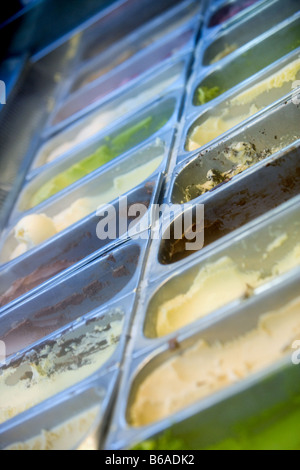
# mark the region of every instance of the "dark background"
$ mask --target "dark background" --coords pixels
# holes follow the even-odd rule
[[[108,6],[112,4],[116,0],[11,0],[6,3],[5,11],[0,12],[0,39],[1,43],[0,52],[0,59],[2,62],[5,58],[19,56],[23,54],[31,55],[36,54],[58,39],[74,29],[89,18]]]

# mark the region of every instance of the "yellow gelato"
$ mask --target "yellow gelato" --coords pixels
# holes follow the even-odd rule
[[[191,134],[188,144],[188,150],[193,151],[206,144],[220,135],[226,132],[237,125],[241,122],[247,119],[259,111],[259,109],[254,105],[252,105],[248,113],[232,118],[226,119],[225,117],[230,114],[229,109],[226,108],[221,117],[210,117],[202,124],[196,127]]]
[[[73,450],[85,436],[93,425],[100,412],[100,408],[98,406],[90,410],[77,416],[74,418],[58,426],[51,430],[42,430],[38,436],[24,442],[15,443],[3,450],[10,451],[34,451],[65,450]]]
[[[10,261],[69,227],[95,211],[102,206],[112,201],[137,186],[154,173],[161,163],[163,159],[163,155],[153,159],[141,166],[135,169],[115,178],[113,182],[113,186],[108,190],[96,196],[81,198],[77,200],[67,208],[52,218],[48,217],[44,214],[35,214],[27,216],[20,220],[15,229],[15,238],[17,242],[17,246],[10,256]]]
[[[245,91],[228,101],[223,109],[218,116],[213,115],[208,118],[201,124],[194,127],[187,141],[187,150],[193,151],[208,143],[252,116],[265,107],[284,96],[284,94],[291,90],[286,90],[284,86],[295,81],[300,71],[300,59],[297,59],[284,67],[267,78],[252,86]],[[240,111],[238,107],[247,106],[246,110]],[[264,103],[259,103],[263,96]]]
[[[38,353],[33,352],[29,359],[24,358],[17,367],[9,366],[1,370],[0,379],[0,423],[4,422],[87,378],[97,371],[112,355],[116,348],[122,331],[123,320],[116,320],[104,327],[96,326],[84,335],[74,340],[61,338],[53,345],[47,345]]]
[[[292,351],[292,345],[295,340],[300,338],[300,297],[283,308],[269,313],[261,317],[256,328],[244,335],[223,344],[216,340],[213,344],[209,344],[202,340],[198,340],[193,347],[182,352],[175,354],[173,358],[165,362],[145,378],[139,386],[133,403],[129,411],[129,418],[132,426],[144,426],[170,416],[176,412],[222,389],[245,379],[254,373],[263,370],[285,356]]]
[[[23,218],[15,227],[15,236],[18,241],[22,244],[27,245],[29,249],[43,242],[47,239],[53,236],[57,233],[56,230],[55,225],[50,218],[43,214],[33,214]]]
[[[223,50],[216,55],[212,61],[211,59],[210,65],[214,64],[224,58],[238,49],[238,45],[236,44],[230,44],[232,45],[226,44]]]
[[[163,336],[171,333],[211,313],[235,300],[248,296],[254,289],[278,276],[287,272],[300,264],[300,243],[285,257],[274,264],[271,274],[264,278],[261,271],[242,271],[230,257],[224,257],[212,264],[208,264],[200,270],[188,292],[176,296],[171,300],[164,303],[158,308],[156,324],[156,328],[157,336]]]
[[[255,85],[251,87],[247,90],[241,93],[236,97],[230,100],[231,106],[241,105],[245,105],[250,103],[264,93],[269,92],[274,89],[278,89],[283,87],[287,83],[295,81],[300,70],[300,58],[289,64],[283,68],[278,72],[276,72],[269,77]]]
[[[249,288],[249,286],[255,286],[259,285],[260,272],[246,273],[241,272],[236,265],[230,258],[225,257],[213,264],[208,265],[201,270],[195,279],[193,284],[188,292],[177,296],[159,307],[157,321],[157,336],[163,336],[172,332],[204,316],[234,300],[244,296]]]

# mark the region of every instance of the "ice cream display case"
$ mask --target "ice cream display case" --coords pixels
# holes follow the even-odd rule
[[[0,116],[0,450],[115,450],[300,449],[298,434],[299,413],[300,277],[300,15],[299,0],[187,0],[152,2],[145,0],[116,0],[101,10],[93,8],[79,25],[38,50],[35,45],[15,58],[9,49],[1,84],[11,77]]]

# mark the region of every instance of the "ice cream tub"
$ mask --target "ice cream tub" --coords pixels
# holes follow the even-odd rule
[[[174,93],[158,100],[153,104],[146,107],[143,111],[128,118],[127,122],[112,128],[110,132],[104,132],[83,146],[68,154],[60,161],[49,164],[47,168],[24,186],[16,204],[16,211],[22,212],[33,208],[59,193],[64,194],[70,190],[72,185],[79,181],[84,182],[84,177],[87,177],[97,169],[106,169],[116,162],[120,162],[124,157],[125,153],[151,138],[153,139],[163,132],[171,129],[176,126],[177,118],[181,108],[182,96],[178,97]]]
[[[196,17],[188,21],[185,25],[166,35],[157,40],[156,39],[155,34],[151,36],[148,46],[141,50],[137,50],[134,52],[133,48],[139,48],[140,39],[143,43],[143,36],[141,35],[133,38],[131,46],[126,40],[120,47],[127,52],[127,58],[120,63],[114,66],[114,61],[111,60],[112,52],[108,50],[106,53],[101,55],[86,66],[79,69],[73,78],[68,90],[68,94],[71,95],[99,80],[106,75],[111,75],[117,72],[119,68],[135,63],[138,59],[143,60],[143,56],[148,54],[152,51],[158,50],[159,45],[162,49],[166,48],[165,44],[169,43],[168,38],[172,38],[174,43],[174,47],[180,48],[181,42],[177,45],[177,37],[181,37],[180,32],[189,29],[193,29],[193,26],[199,24],[198,14]],[[113,55],[117,60],[118,53],[116,50]],[[161,23],[158,28],[158,31],[162,32]],[[180,18],[180,22],[184,22],[184,18]],[[169,55],[173,55],[172,50]],[[128,70],[126,66],[124,70]]]
[[[204,245],[205,249],[216,242],[221,242],[222,238],[247,224],[300,194],[300,168],[298,164],[300,146],[284,151],[262,162],[259,167],[251,169],[238,179],[222,186],[217,190],[195,199],[193,203],[186,211],[191,210],[191,216],[185,223],[189,223],[187,230],[182,227],[186,212],[182,212],[178,217],[174,218],[171,224],[164,232],[159,251],[159,261],[166,265],[175,263],[202,249],[202,243],[198,246],[197,241],[201,240],[201,234],[204,238]],[[204,222],[200,222],[199,207],[202,203],[204,207]],[[189,249],[186,248],[193,238],[193,243]],[[189,192],[188,197],[192,196]]]
[[[254,166],[258,168],[264,161],[268,162],[275,153],[283,151],[287,146],[299,144],[300,132],[298,124],[300,116],[299,110],[295,103],[294,97],[285,99],[258,118],[252,118],[247,125],[238,128],[226,137],[212,145],[184,160],[177,166],[174,172],[175,176],[170,185],[166,199],[167,203],[179,204],[190,201],[211,191],[216,192],[234,178],[236,180],[245,171]]]
[[[125,449],[150,438],[169,429],[173,438],[181,440],[181,449],[203,449],[229,437],[240,429],[237,424],[262,412],[264,425],[274,425],[274,419],[269,419],[265,411],[275,408],[275,417],[282,417],[281,409],[276,409],[277,405],[288,404],[298,411],[299,392],[298,368],[293,364],[295,335],[299,326],[299,269],[293,276],[287,277],[281,285],[262,292],[257,296],[250,299],[247,304],[237,305],[209,325],[195,327],[192,334],[190,330],[177,336],[173,342],[166,342],[139,357],[131,357],[126,364],[119,396],[106,446],[110,449]],[[154,386],[149,397],[152,381]]]
[[[1,312],[5,310],[10,306],[31,295],[42,288],[46,288],[49,284],[78,269],[123,243],[130,237],[129,231],[134,231],[136,235],[148,229],[151,222],[149,210],[141,220],[140,213],[134,214],[131,209],[142,206],[146,208],[156,202],[162,182],[162,174],[158,174],[154,179],[150,179],[109,206],[104,206],[99,212],[95,212],[81,221],[13,260],[3,265],[0,270],[1,286]],[[11,253],[18,248],[11,228],[3,238],[2,254],[4,263],[6,260],[7,253]],[[106,222],[114,225],[116,232],[111,236],[105,236],[98,232]]]
[[[1,317],[1,327],[0,332],[1,340],[5,343],[7,357],[39,341],[46,336],[63,328],[67,325],[78,322],[83,317],[94,314],[101,308],[109,306],[115,301],[136,290],[147,245],[147,240],[134,240],[122,245],[116,248],[111,252],[65,277],[47,288],[28,298],[4,312]]]
[[[259,116],[259,113],[267,112],[275,104],[281,100],[286,101],[292,98],[295,103],[295,96],[299,90],[298,83],[298,79],[300,76],[300,48],[297,53],[293,53],[258,76],[244,84],[240,90],[226,99],[224,99],[214,106],[210,105],[199,114],[196,110],[187,121],[183,133],[183,139],[180,150],[181,154],[187,153],[209,145],[212,142],[224,135],[228,135],[235,127],[240,126],[255,115]]]
[[[50,119],[49,126],[52,127],[57,126],[65,121],[69,123],[79,117],[83,115],[83,110],[88,111],[114,97],[121,88],[125,91],[128,87],[139,83],[158,71],[164,61],[172,57],[175,62],[178,58],[179,54],[188,53],[193,49],[195,43],[196,31],[196,27],[191,27],[171,38],[159,47],[155,48],[151,47],[140,57],[133,58],[125,63],[117,69],[112,71],[89,85],[70,96],[69,98],[59,105],[59,109],[56,109]]]
[[[166,37],[175,31],[177,32],[188,25],[195,23],[200,20],[200,3],[193,1],[183,2],[171,10],[161,17],[138,29],[128,36],[123,41],[112,47],[107,49],[91,60],[84,66],[79,67],[77,71],[74,71],[73,80],[69,90],[72,93],[103,76],[130,59],[134,56],[142,57],[141,52],[143,53],[150,46],[155,43],[158,44],[165,41]]]
[[[16,425],[8,421],[0,434],[0,449],[7,450],[98,450],[103,441],[104,429],[118,380],[119,371],[113,371],[96,379],[88,380],[79,386],[75,386],[75,390],[64,392],[50,401],[48,406],[39,412],[33,409],[27,412],[25,417],[15,418]]]
[[[148,0],[126,0],[113,4],[105,13],[107,14],[100,13],[99,18],[95,17],[91,19],[84,29],[81,50],[78,58],[78,62],[85,62],[99,55],[113,45],[125,40],[126,37],[137,29],[151,22],[159,21],[162,15],[170,15],[175,6],[183,4],[182,0],[167,0],[159,4]]]
[[[226,30],[230,28],[252,14],[257,10],[264,7],[265,4],[269,3],[269,0],[246,0],[242,2],[234,0],[228,0],[230,1],[210,3],[205,19],[204,27],[203,31],[206,37],[211,37],[217,34],[221,31]]]
[[[190,98],[190,102],[197,106],[215,102],[218,103],[218,98],[223,95],[224,100],[229,95],[238,90],[241,83],[248,79],[288,54],[294,51],[299,47],[300,35],[300,12],[277,25],[233,53],[218,64],[214,64],[209,67],[200,66],[199,74],[195,79],[195,87]]]
[[[263,3],[260,9],[255,9],[245,17],[238,23],[233,25],[225,30],[221,31],[217,38],[212,41],[205,50],[202,62],[204,66],[208,66],[218,62],[251,41],[299,11],[299,5],[297,0],[289,0],[285,2],[285,7],[283,10],[281,0],[274,0],[274,1]]]
[[[147,264],[139,292],[139,300],[137,310],[135,328],[136,335],[135,350],[138,354],[145,350],[177,337],[178,331],[190,331],[192,323],[205,324],[213,320],[224,309],[230,308],[236,304],[245,303],[261,291],[272,287],[273,283],[278,283],[300,266],[299,227],[299,196],[298,196],[223,238],[218,242],[173,265],[163,266],[158,263],[155,243],[150,248]]]
[[[141,221],[140,213],[134,214],[131,210],[141,205],[145,208],[149,208],[157,200],[163,180],[162,173],[156,172],[144,182],[115,201],[109,206],[105,206],[60,233],[38,245],[11,261],[7,262],[20,245],[14,235],[16,229],[12,226],[3,234],[2,245],[2,260],[5,264],[0,268],[1,287],[1,312],[22,298],[32,295],[39,289],[44,288],[50,283],[88,263],[123,243],[130,237],[129,231],[134,230],[136,234],[148,229],[151,222],[149,209]],[[88,188],[89,190],[103,180],[114,188],[113,181],[120,180],[116,176],[117,170],[115,166],[112,171],[114,178],[108,179],[109,173],[99,177],[89,180],[85,188],[78,188],[73,195],[67,196],[66,207],[83,196],[83,190]],[[99,236],[98,231],[99,224],[106,215],[106,210],[110,211],[108,220],[115,224],[116,232],[113,237]],[[161,155],[161,147],[165,149],[167,155],[169,147],[165,139],[165,147],[160,140],[159,144],[151,147],[152,155],[158,160]],[[43,217],[49,217],[58,210],[60,200],[56,204],[52,205]],[[143,156],[147,158],[149,154],[143,149]],[[28,219],[21,219],[17,225],[21,224]],[[160,165],[162,170],[167,160]],[[133,164],[137,161],[132,159],[129,164]],[[39,217],[39,212],[33,218]]]
[[[104,378],[108,388],[107,375],[112,371],[118,371],[128,339],[128,329],[130,324],[135,295],[132,294],[91,315],[80,319],[60,332],[43,338],[38,342],[29,346],[21,352],[8,358],[1,367],[2,391],[0,437],[4,431],[20,423],[26,416],[27,411],[34,410],[37,414],[49,406],[57,403],[61,398],[70,397],[79,389],[83,387],[91,389],[91,383]],[[12,393],[15,398],[15,404],[11,400]],[[14,343],[10,342],[8,347],[12,347]],[[101,408],[101,402],[98,395],[99,404]]]
[[[158,195],[165,170],[168,163],[174,135],[172,130],[159,135],[155,140],[151,140],[148,144],[138,146],[134,152],[128,152],[121,161],[115,163],[105,171],[98,170],[83,183],[77,183],[72,190],[60,195],[45,203],[41,207],[13,217],[11,224],[2,235],[1,244],[0,260],[4,263],[12,261],[43,244],[64,236],[65,232],[71,233],[82,227],[81,236],[86,232],[86,225],[93,229],[93,234],[89,234],[91,239],[94,235],[99,221],[106,210],[106,206],[113,206],[118,218],[117,223],[122,219],[122,224],[118,223],[116,227],[116,239],[124,235],[127,230],[127,218],[130,218],[132,226],[136,216],[127,210],[135,204],[143,204],[148,209]],[[102,248],[100,241],[105,241],[104,237],[99,238],[98,246]]]
[[[106,105],[99,108],[86,117],[81,119],[53,137],[47,140],[40,148],[34,158],[32,166],[28,178],[30,178],[45,168],[43,166],[54,161],[59,161],[63,156],[76,148],[80,145],[85,145],[90,138],[94,137],[109,126],[113,126],[117,123],[122,120],[135,109],[141,108],[151,101],[154,101],[161,96],[175,90],[183,89],[190,64],[190,57],[187,55],[174,64],[168,62],[160,69],[159,73],[150,78],[143,83],[137,86],[132,88],[125,93],[112,100]]]

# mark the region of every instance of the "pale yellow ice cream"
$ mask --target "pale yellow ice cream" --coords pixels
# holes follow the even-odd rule
[[[10,451],[34,451],[65,450],[73,450],[87,434],[95,422],[100,413],[100,408],[97,406],[90,410],[77,416],[74,418],[54,428],[49,431],[45,430],[41,431],[40,435],[24,442],[15,443],[3,450]]]
[[[11,366],[6,369],[0,370],[0,423],[4,422],[51,397],[80,382],[94,373],[111,357],[117,346],[123,328],[123,320],[114,320],[109,324],[109,328],[96,326],[80,338],[73,341],[62,338],[54,345],[46,345],[42,351],[35,355],[31,355],[32,359],[25,359],[15,368]]]
[[[274,89],[280,89],[287,83],[295,81],[300,70],[300,58],[283,67],[279,72],[276,72],[269,77],[263,80],[256,85],[251,87],[234,98],[230,102],[232,106],[239,105],[243,105],[251,103],[262,94],[267,92],[267,93]]]
[[[254,85],[245,91],[228,101],[225,108],[221,111],[219,116],[212,115],[201,124],[193,129],[187,141],[187,150],[193,151],[208,143],[252,116],[262,109],[281,97],[290,90],[286,91],[284,85],[295,81],[300,71],[300,59],[297,59],[273,74],[269,77]],[[249,110],[240,112],[238,111],[240,106],[247,106]],[[261,105],[260,100],[264,96],[264,105]]]
[[[227,257],[223,257],[215,263],[207,265],[200,270],[189,290],[186,293],[176,296],[171,300],[166,302],[159,307],[157,313],[156,328],[157,336],[163,336],[171,333],[211,313],[235,300],[245,297],[252,293],[254,289],[280,275],[300,265],[300,243],[285,257],[274,264],[271,275],[267,277],[263,277],[261,271],[253,271],[249,272],[241,270],[231,258]]]
[[[124,101],[117,105],[113,110],[100,113],[87,125],[77,133],[76,137],[61,144],[55,146],[56,138],[48,143],[50,147],[56,147],[52,150],[47,152],[46,161],[43,163],[48,163],[53,161],[65,153],[69,151],[93,136],[94,136],[114,121],[118,119],[125,114],[137,108],[137,107],[158,96],[165,90],[171,86],[179,77],[180,73],[170,78],[161,82],[132,98]]]
[[[14,235],[17,242],[17,246],[10,256],[10,261],[69,227],[95,211],[102,206],[114,200],[137,186],[154,173],[161,163],[164,157],[162,155],[153,159],[141,166],[135,169],[115,178],[113,182],[113,186],[105,192],[100,193],[100,191],[98,196],[81,198],[77,200],[67,208],[52,218],[48,217],[44,214],[35,214],[24,217],[16,226]]]
[[[232,118],[225,118],[229,114],[229,109],[223,112],[223,114],[219,117],[210,117],[202,124],[196,127],[192,133],[189,140],[188,145],[188,150],[193,151],[206,144],[237,125],[241,122],[249,118],[260,110],[254,105],[252,105],[248,113]]]
[[[53,236],[57,233],[55,226],[53,222],[50,218],[43,214],[33,214],[23,218],[15,227],[15,237],[19,242],[27,245],[29,249],[41,243],[47,239]]]
[[[170,416],[176,412],[222,389],[245,379],[254,373],[263,370],[288,354],[292,352],[292,345],[295,340],[300,338],[300,297],[283,308],[262,316],[258,324],[257,328],[237,338],[223,344],[216,340],[213,344],[209,344],[202,340],[198,340],[192,348],[176,353],[173,358],[164,363],[146,377],[139,386],[132,406],[129,411],[130,422],[134,426],[144,426]]]
[[[232,45],[226,44],[223,50],[217,54],[214,58],[210,63],[210,64],[214,64],[224,58],[238,49],[238,45],[236,44],[230,44]]]

